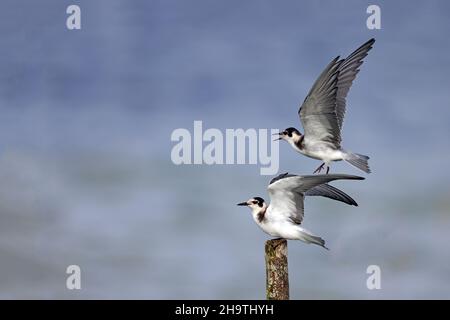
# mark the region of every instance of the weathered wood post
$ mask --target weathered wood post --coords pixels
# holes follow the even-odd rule
[[[266,241],[265,246],[266,276],[266,294],[267,300],[289,300],[289,286],[288,271],[287,248],[287,240],[283,239],[274,239]]]

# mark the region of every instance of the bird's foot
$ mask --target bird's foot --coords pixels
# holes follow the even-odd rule
[[[326,174],[329,174],[330,167],[328,165],[327,167]]]
[[[322,163],[313,173],[313,174],[318,173],[320,173],[323,168],[324,168],[325,164],[326,163]]]

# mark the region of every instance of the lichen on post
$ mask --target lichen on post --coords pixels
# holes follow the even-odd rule
[[[274,239],[266,241],[265,246],[266,276],[266,296],[268,300],[289,300],[289,287],[288,270],[287,247],[287,240],[283,239]]]

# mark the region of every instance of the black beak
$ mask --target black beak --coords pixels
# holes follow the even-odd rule
[[[276,139],[272,140],[275,141],[283,139],[282,138],[283,133],[282,132],[278,132],[280,133],[276,133],[272,135],[279,135],[280,137]]]
[[[240,203],[236,204],[239,206],[248,206],[247,202],[242,202]]]

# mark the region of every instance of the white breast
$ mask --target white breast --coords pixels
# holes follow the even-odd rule
[[[326,143],[320,142],[309,141],[305,141],[305,146],[304,150],[299,150],[297,147],[296,149],[307,156],[319,160],[321,160],[328,163],[332,161],[338,161],[343,159],[343,155],[341,150],[337,150],[333,147]]]

